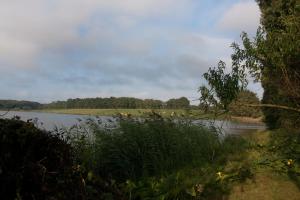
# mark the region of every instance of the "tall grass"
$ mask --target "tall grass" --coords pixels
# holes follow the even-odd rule
[[[170,120],[160,119],[148,119],[144,121],[134,120],[122,120],[119,127],[115,129],[100,129],[96,130],[96,139],[95,141],[97,158],[97,165],[99,172],[105,175],[110,175],[118,179],[123,180],[130,178],[135,179],[142,177],[161,175],[186,166],[199,166],[214,161],[214,157],[220,146],[218,134],[203,127],[197,126],[181,121],[174,122]]]
[[[154,114],[142,119],[121,118],[116,121],[112,121],[109,125],[90,120],[84,126],[80,126],[69,130],[68,136],[77,135],[70,140],[73,145],[77,159],[81,166],[85,168],[87,173],[106,181],[106,183],[114,185],[116,183],[127,196],[128,199],[142,199],[146,198],[153,199],[161,198],[170,199],[188,199],[193,196],[198,186],[204,188],[200,195],[210,195],[221,194],[228,189],[226,184],[221,184],[217,178],[216,173],[223,169],[229,157],[236,155],[242,156],[241,152],[246,149],[248,144],[242,137],[221,137],[217,129],[193,124],[191,120],[168,118],[164,118],[159,115]],[[80,136],[91,134],[88,138]]]

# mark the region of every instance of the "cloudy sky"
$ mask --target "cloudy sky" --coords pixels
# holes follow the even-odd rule
[[[229,46],[234,41],[239,41],[239,36],[242,31],[254,34],[259,23],[259,10],[254,0],[104,0],[0,0],[0,99],[6,99],[31,100],[45,102],[80,97],[94,97],[129,96],[141,98],[155,98],[165,100],[171,98],[183,96],[193,99],[198,98],[197,89],[203,82],[202,74],[210,67],[215,66],[220,59],[230,63],[231,50]],[[251,89],[261,94],[263,89],[256,85],[250,85]]]

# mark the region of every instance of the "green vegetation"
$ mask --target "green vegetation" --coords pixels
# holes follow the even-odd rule
[[[33,197],[37,199],[164,199],[241,199],[252,193],[253,197],[265,196],[282,197],[287,190],[296,197],[300,194],[299,189],[300,159],[299,155],[300,143],[299,133],[292,133],[288,134],[284,131],[251,133],[246,135],[220,137],[219,133],[214,127],[208,128],[194,125],[188,120],[183,119],[176,122],[171,118],[166,119],[154,113],[143,120],[134,120],[129,117],[118,118],[119,123],[103,124],[97,121],[89,120],[80,126],[76,126],[69,129],[58,129],[51,133],[38,130],[30,123],[21,122],[17,119],[9,120],[0,120],[1,154],[0,158],[1,170],[0,180],[7,184],[1,184],[0,190],[1,196],[7,199],[25,199]],[[255,179],[271,185],[273,189],[265,190],[263,185]]]
[[[245,35],[243,40],[245,49],[245,55],[256,61],[254,65],[249,65],[249,68],[254,72],[260,71],[260,77],[257,77],[261,80],[264,90],[263,103],[270,104],[284,105],[290,107],[299,108],[300,82],[300,70],[299,66],[300,60],[300,36],[299,32],[300,28],[300,0],[286,0],[268,1],[262,0],[258,2],[261,8],[263,14],[262,21],[263,28],[257,34],[255,41],[250,41]],[[270,128],[276,128],[283,127],[288,128],[292,127],[299,128],[299,124],[300,114],[280,109],[266,107],[263,111],[265,115],[266,121]]]
[[[246,33],[242,33],[242,47],[235,43],[231,44],[233,49],[231,71],[227,72],[226,67],[224,62],[220,61],[217,67],[211,68],[204,74],[207,84],[200,87],[199,90],[201,94],[200,102],[200,106],[207,111],[217,113],[232,113],[237,112],[244,113],[252,108],[262,108],[266,124],[271,129],[276,129],[264,138],[258,136],[259,140],[255,140],[256,145],[249,149],[250,168],[257,178],[269,185],[275,184],[287,187],[284,191],[288,191],[296,196],[290,199],[297,199],[299,196],[299,183],[300,177],[299,158],[299,147],[300,93],[300,73],[299,69],[300,59],[300,36],[299,32],[300,28],[300,0],[257,0],[262,11],[262,26],[258,30],[255,39],[251,40]],[[281,190],[278,186],[272,187],[273,191],[261,189],[265,186],[262,185],[256,190],[253,183],[239,184],[238,187],[245,187],[250,191],[240,192],[233,190],[229,197],[235,199],[287,199],[287,195]],[[264,89],[262,103],[259,105],[253,96],[244,92],[247,85],[247,71],[257,81],[261,82]],[[290,184],[292,180],[295,184]],[[245,100],[244,95],[248,97]],[[248,139],[251,142],[253,138]]]
[[[209,128],[193,125],[191,121],[183,119],[174,122],[174,118],[166,119],[155,113],[140,121],[125,117],[120,118],[119,124],[111,124],[113,127],[99,123],[95,121],[90,121],[82,126],[75,127],[66,132],[63,130],[63,134],[74,136],[70,141],[76,151],[77,159],[83,169],[85,169],[90,176],[91,181],[95,181],[100,177],[110,183],[114,183],[122,192],[125,199],[205,199],[218,198],[226,194],[230,191],[231,183],[245,180],[253,175],[246,166],[239,166],[226,174],[226,181],[223,181],[223,168],[230,160],[237,159],[242,159],[244,151],[249,147],[249,143],[243,138],[230,136],[222,138],[214,127]],[[95,133],[87,137],[81,137],[88,133]],[[218,171],[222,171],[221,175]]]
[[[299,66],[300,60],[300,36],[299,32],[300,28],[300,0],[272,0],[274,1],[259,0],[258,2],[262,12],[262,26],[258,31],[256,36],[252,42],[245,32],[242,36],[243,44],[243,49],[236,44],[233,46],[235,50],[235,55],[240,59],[240,63],[245,63],[243,66],[249,69],[252,75],[257,81],[261,81],[264,91],[262,103],[266,104],[263,108],[266,123],[271,129],[283,127],[288,128],[299,128],[300,111],[295,111],[299,108],[300,80],[300,70]],[[283,106],[295,109],[285,109]],[[273,105],[279,105],[276,107]]]
[[[153,110],[149,109],[44,109],[38,111],[45,112],[55,113],[64,114],[69,114],[88,115],[108,116],[114,116],[121,113],[128,114],[134,116],[141,116],[145,114],[145,113],[149,113],[153,111],[159,113],[164,116],[169,116],[173,113],[184,114],[186,113],[186,111],[182,109],[173,110],[167,109],[157,109]],[[194,112],[200,112],[195,110]]]
[[[248,117],[257,118],[262,116],[262,112],[260,108],[258,107],[256,107],[244,106],[250,104],[258,105],[260,102],[255,93],[252,92],[248,90],[243,90],[238,94],[236,98],[233,102],[229,104],[229,111],[232,116]]]
[[[43,106],[40,103],[28,101],[24,101],[8,100],[0,100],[0,110],[14,109],[28,110],[37,109],[41,108]]]
[[[266,200],[281,199],[286,199],[297,200],[300,195],[299,174],[300,170],[299,150],[300,145],[299,140],[299,133],[293,133],[287,134],[285,130],[278,130],[276,131],[265,131],[252,134],[247,136],[247,140],[251,142],[251,148],[247,149],[247,154],[242,162],[248,163],[254,175],[253,179],[251,179],[243,183],[235,183],[232,188],[231,192],[228,199],[236,200],[247,199],[252,200],[262,199]],[[291,143],[290,141],[295,141]],[[298,156],[294,155],[298,154]]]
[[[98,111],[93,111],[93,113],[97,113],[99,110],[103,111],[105,116],[114,114],[120,110],[128,110],[133,112],[133,109],[138,109],[143,111],[152,110],[162,110],[169,113],[166,109],[178,110],[182,110],[189,109],[193,108],[187,98],[183,97],[176,99],[171,99],[165,102],[159,100],[149,99],[144,100],[135,98],[127,97],[118,97],[120,98],[113,97],[108,98],[101,98],[69,99],[66,101],[58,101],[47,104],[42,104],[35,102],[26,101],[6,100],[0,100],[0,109],[7,110],[7,109],[22,110],[34,110],[39,109],[56,110],[59,112],[60,109],[78,109],[87,110],[98,109]],[[138,116],[138,111],[134,113]],[[84,111],[82,111],[86,114],[90,114]]]
[[[262,11],[262,26],[258,30],[255,39],[251,41],[246,33],[242,33],[242,47],[235,43],[231,44],[234,51],[232,55],[232,65],[230,73],[225,73],[225,63],[221,61],[216,68],[210,68],[208,72],[203,75],[207,82],[207,86],[200,86],[201,98],[201,103],[208,108],[218,108],[228,113],[228,106],[247,85],[247,72],[249,71],[251,76],[257,81],[261,82],[264,89],[262,104],[258,105],[246,105],[251,106],[262,107],[264,113],[265,121],[270,129],[283,127],[288,128],[299,128],[300,111],[299,107],[300,81],[300,73],[299,69],[300,57],[300,36],[299,32],[300,28],[300,4],[299,0],[257,0]]]
[[[115,116],[121,114],[125,115],[129,115],[133,117],[142,117],[149,114],[154,112],[164,117],[176,116],[179,117],[201,118],[212,118],[213,116],[212,114],[206,113],[198,109],[199,110],[193,109],[189,110],[179,109],[45,109],[41,110],[36,110],[40,112],[45,112],[63,114],[71,114],[84,115],[105,116]]]
[[[73,169],[73,163],[71,147],[59,138],[39,129],[35,128],[33,124],[23,122],[17,119],[8,120],[0,119],[0,148],[1,152],[0,157],[0,193],[2,199],[80,199],[83,194],[83,184],[81,180],[81,176]]]
[[[141,99],[126,97],[118,97],[120,98],[113,97],[108,98],[92,98],[78,99],[80,98],[74,99],[69,99],[66,101],[59,101],[44,105],[44,108],[53,109],[79,109],[77,108],[84,109],[160,109],[164,108],[173,109],[186,109],[190,107],[190,103],[187,98],[183,97],[176,99],[171,99],[166,102],[160,101],[161,100],[147,99],[143,100]]]

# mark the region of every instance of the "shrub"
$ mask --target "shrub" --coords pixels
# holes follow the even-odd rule
[[[0,148],[1,152],[0,157],[0,194],[2,199],[83,199],[84,191],[82,178],[78,169],[73,167],[73,161],[70,146],[56,136],[44,131],[38,129],[31,123],[21,121],[16,118],[11,120],[7,119],[0,119]]]
[[[260,104],[260,102],[255,93],[252,92],[248,90],[244,90],[246,91],[241,91],[238,95],[236,100],[232,102],[229,106],[230,113],[235,116],[250,117],[258,117],[262,116],[262,112],[260,108],[247,106],[244,104]]]

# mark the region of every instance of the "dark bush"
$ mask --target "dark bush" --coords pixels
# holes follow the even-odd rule
[[[52,135],[48,132],[37,129],[32,123],[21,121],[17,119],[0,119],[0,183],[1,181],[0,190],[1,199],[84,199],[84,183],[78,168],[73,167],[73,163],[71,147],[57,136]]]

